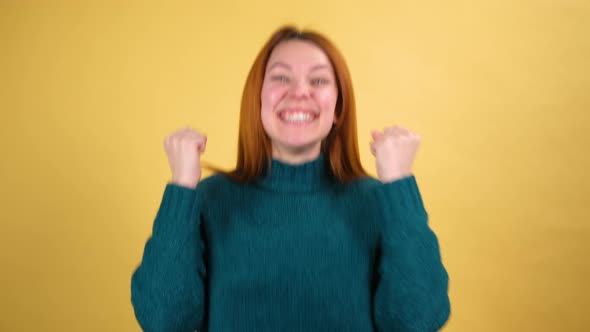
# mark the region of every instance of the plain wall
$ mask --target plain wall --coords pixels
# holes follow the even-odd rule
[[[582,0],[460,1],[257,1],[0,1],[1,218],[0,231],[0,331],[139,331],[130,301],[130,277],[139,262],[170,173],[163,147],[164,136],[187,125],[208,134],[206,160],[228,169],[235,165],[239,106],[244,81],[255,56],[273,30],[287,22],[326,33],[339,47],[349,63],[357,99],[360,149],[364,166],[375,175],[374,160],[369,150],[370,130],[401,124],[424,138],[415,163],[415,173],[449,273],[452,316],[443,331],[590,331],[590,259],[590,156],[590,2]]]

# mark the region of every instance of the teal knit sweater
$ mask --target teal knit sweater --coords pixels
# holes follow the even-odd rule
[[[238,184],[219,174],[203,179],[194,190],[168,183],[140,264],[131,278],[131,299],[138,322],[145,331],[207,331],[212,332],[325,331],[435,331],[445,324],[450,314],[447,273],[441,261],[437,237],[430,228],[416,181],[413,176],[384,184],[372,178],[364,178],[345,185],[333,180],[321,154],[318,159],[299,165],[290,165],[274,160],[269,171],[251,184]]]

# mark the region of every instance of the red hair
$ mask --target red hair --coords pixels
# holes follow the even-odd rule
[[[299,30],[292,26],[284,26],[274,32],[258,54],[249,72],[242,95],[239,130],[238,155],[235,169],[229,172],[215,170],[228,176],[236,181],[243,183],[251,181],[261,175],[266,167],[270,167],[272,159],[272,149],[271,142],[263,127],[261,119],[261,91],[267,63],[273,49],[281,42],[294,39],[308,41],[322,49],[331,62],[336,77],[338,88],[338,97],[335,110],[335,123],[326,138],[322,143],[322,151],[329,162],[330,168],[335,178],[344,183],[368,175],[361,165],[358,148],[355,102],[350,74],[344,59],[332,42],[318,32],[307,30]]]

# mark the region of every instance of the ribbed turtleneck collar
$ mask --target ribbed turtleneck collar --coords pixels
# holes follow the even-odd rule
[[[312,191],[316,191],[329,185],[333,180],[328,166],[325,161],[324,155],[322,153],[314,160],[298,164],[290,164],[274,159],[272,160],[270,169],[267,168],[259,179],[258,184],[263,187],[276,191],[297,192]]]

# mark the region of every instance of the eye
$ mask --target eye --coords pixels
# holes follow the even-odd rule
[[[325,78],[315,78],[311,80],[311,84],[314,86],[319,86],[326,85],[330,83],[330,80]]]
[[[288,83],[290,81],[289,77],[288,77],[284,75],[274,75],[270,77],[271,81],[281,83]]]

